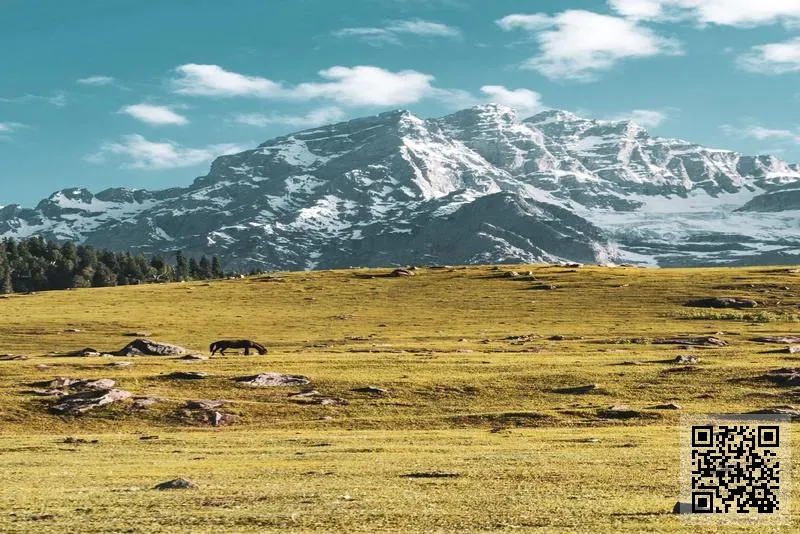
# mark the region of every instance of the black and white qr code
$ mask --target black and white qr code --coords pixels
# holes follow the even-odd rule
[[[788,425],[780,421],[739,421],[730,418],[721,420],[706,420],[691,425],[691,434],[688,455],[684,456],[688,464],[688,488],[683,488],[683,493],[690,498],[691,514],[714,514],[762,516],[768,514],[781,514],[788,507],[787,486],[790,469],[787,451],[789,447]]]

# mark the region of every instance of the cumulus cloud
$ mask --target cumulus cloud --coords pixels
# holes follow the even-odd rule
[[[504,105],[515,109],[520,115],[527,116],[534,114],[545,109],[542,100],[541,94],[531,90],[525,89],[510,89],[503,86],[491,85],[486,85],[481,88],[481,92],[489,98],[492,102]]]
[[[127,106],[121,109],[119,112],[127,114],[136,119],[152,125],[184,125],[190,123],[186,117],[175,112],[169,107],[141,103],[139,104]]]
[[[516,14],[507,16],[496,22],[503,30],[521,29],[530,32],[539,45],[539,54],[526,61],[521,67],[537,71],[551,79],[558,80],[593,81],[603,72],[611,69],[621,61],[663,55],[681,55],[682,51],[680,43],[676,40],[662,36],[630,19],[599,14],[582,10],[568,10],[551,17],[543,14],[526,15]]]
[[[326,107],[310,111],[303,115],[293,115],[275,114],[269,115],[256,113],[246,114],[239,114],[234,117],[234,123],[259,127],[264,127],[275,124],[287,125],[297,127],[310,127],[328,124],[338,122],[344,119],[346,115],[342,109],[337,107]]]
[[[384,27],[350,27],[335,31],[333,35],[340,38],[357,38],[373,46],[380,46],[388,44],[397,45],[402,44],[401,36],[405,34],[425,37],[444,38],[461,38],[461,32],[456,28],[442,23],[418,19],[404,20],[392,21]]]
[[[172,81],[172,86],[175,93],[194,96],[216,96],[220,97],[243,96],[250,96],[267,97],[280,95],[283,89],[280,84],[262,77],[250,76],[228,71],[217,65],[185,64],[174,69],[180,76]]]
[[[659,21],[692,20],[701,25],[719,25],[749,27],[780,22],[790,26],[800,22],[800,3],[796,0],[609,0],[609,5],[621,15],[634,19]]]
[[[262,77],[245,75],[228,71],[216,65],[203,65],[189,64],[176,68],[179,77],[172,81],[173,91],[179,94],[198,96],[237,97],[246,96],[263,98],[302,101],[325,99],[347,106],[391,106],[415,103],[425,98],[448,98],[457,92],[433,87],[433,76],[412,70],[395,72],[372,66],[357,66],[353,67],[337,66],[318,72],[323,81],[302,83],[294,86],[279,83]]]
[[[737,62],[740,68],[752,72],[770,74],[782,74],[796,72],[800,72],[800,37],[783,42],[761,45],[752,47],[748,52],[738,57]]]
[[[122,164],[123,168],[137,169],[151,171],[191,167],[204,164],[221,155],[230,154],[243,151],[248,148],[237,144],[217,144],[199,148],[184,147],[172,141],[153,142],[138,134],[124,135],[121,142],[104,143],[98,152],[86,157],[86,161],[93,163],[105,162],[110,155],[123,157],[127,160]]]
[[[662,111],[643,109],[636,109],[629,112],[616,114],[609,117],[608,120],[619,121],[630,120],[643,127],[650,128],[656,127],[660,125],[668,119],[668,115]]]
[[[91,86],[104,86],[109,85],[115,82],[115,78],[110,76],[100,75],[96,75],[84,78],[76,80],[76,83],[80,85]]]

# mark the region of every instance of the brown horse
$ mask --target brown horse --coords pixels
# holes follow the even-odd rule
[[[225,350],[232,349],[245,349],[245,355],[250,355],[250,349],[254,349],[261,355],[267,354],[267,349],[262,345],[250,340],[219,340],[210,345],[211,356],[212,355],[219,351],[223,356],[225,354]]]

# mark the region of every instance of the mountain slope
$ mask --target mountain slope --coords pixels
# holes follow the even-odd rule
[[[390,112],[275,138],[252,150],[215,159],[208,174],[187,187],[153,192],[113,189],[96,194],[77,188],[55,193],[32,210],[13,206],[0,209],[0,235],[20,237],[37,234],[111,248],[161,252],[179,248],[194,254],[218,254],[229,268],[297,269],[416,263],[474,263],[559,261],[623,261],[667,265],[769,262],[795,258],[800,248],[796,197],[800,182],[800,168],[770,157],[747,157],[731,151],[710,149],[680,140],[654,138],[634,123],[586,120],[563,111],[548,111],[520,121],[511,109],[488,104],[436,119],[422,120],[405,111]]]

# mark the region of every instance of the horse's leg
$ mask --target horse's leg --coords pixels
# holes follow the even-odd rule
[[[250,354],[249,349],[250,351],[249,347],[245,347],[245,351],[244,355],[247,356],[251,355]]]

